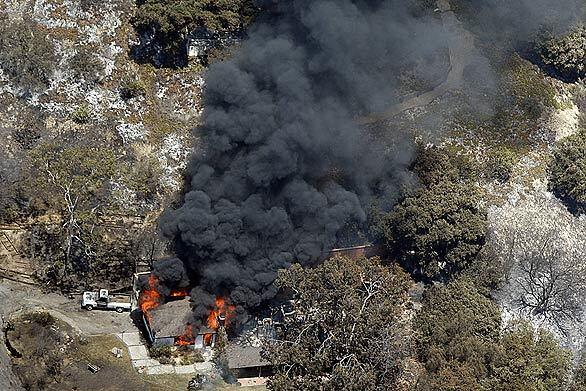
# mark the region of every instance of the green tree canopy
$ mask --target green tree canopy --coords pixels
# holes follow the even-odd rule
[[[559,391],[566,390],[568,385],[571,365],[571,352],[562,349],[554,338],[552,334],[542,329],[536,330],[529,324],[525,322],[519,322],[511,325],[507,328],[502,336],[491,367],[491,378],[487,383],[486,389],[497,391],[517,390],[522,391]]]
[[[424,188],[407,197],[382,219],[382,234],[389,249],[411,268],[430,278],[441,276],[448,276],[467,267],[476,256],[484,244],[486,225],[486,214],[480,206],[480,194],[473,184],[441,181],[428,188]]]
[[[418,313],[414,321],[414,326],[418,339],[419,358],[427,370],[420,380],[420,389],[445,390],[479,390],[479,380],[488,376],[488,367],[494,347],[498,341],[501,324],[500,312],[496,304],[479,292],[472,282],[466,279],[457,279],[445,286],[431,287],[425,294],[422,308]]]
[[[550,66],[562,77],[575,80],[586,76],[586,27],[582,26],[578,26],[570,32],[562,36],[554,37],[547,37],[537,44],[542,60],[545,64]]]
[[[270,379],[269,390],[386,390],[395,389],[400,380],[405,359],[410,355],[410,342],[406,314],[410,302],[407,294],[410,283],[408,276],[398,266],[386,267],[376,258],[354,260],[342,257],[335,257],[314,268],[306,268],[296,265],[279,273],[276,284],[286,291],[293,292],[295,314],[287,318],[277,341],[269,344],[266,351],[268,359],[276,365],[277,373]]]
[[[414,321],[414,327],[418,340],[418,348],[419,358],[426,368],[419,381],[418,390],[429,390],[530,391],[563,391],[568,387],[571,362],[570,353],[561,348],[551,333],[542,329],[536,330],[527,322],[514,322],[501,332],[501,316],[498,306],[478,290],[470,280],[465,278],[455,280],[444,286],[436,286],[427,291],[424,297],[423,307],[418,313]]]
[[[219,33],[238,30],[250,23],[256,11],[252,0],[139,0],[137,13],[134,18],[134,24],[140,30],[154,30],[166,50],[176,54],[183,43],[183,39],[187,33],[199,27]]]
[[[552,161],[549,167],[549,187],[558,197],[565,201],[570,203],[571,209],[579,210],[583,210],[586,205],[586,132],[582,131],[563,140],[556,147]]]

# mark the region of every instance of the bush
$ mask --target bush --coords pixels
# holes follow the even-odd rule
[[[89,106],[86,104],[81,104],[71,115],[71,117],[73,121],[79,124],[85,124],[89,122],[91,118],[91,112]]]
[[[556,74],[565,79],[574,81],[578,79],[586,76],[586,26],[579,26],[567,34],[560,37],[548,37],[544,39],[537,44],[537,48],[543,62],[554,70]]]
[[[55,323],[55,319],[50,313],[44,312],[32,312],[34,313],[30,313],[23,316],[23,320],[38,324],[43,327],[47,327],[54,324]]]
[[[0,67],[7,76],[18,86],[24,89],[27,93],[40,91],[49,86],[52,75],[56,65],[55,49],[47,34],[40,25],[31,20],[26,19],[19,22],[10,22],[4,18],[0,17]]]
[[[103,72],[103,65],[99,59],[95,54],[97,50],[97,46],[91,45],[93,46],[83,46],[78,48],[77,52],[70,60],[70,66],[76,78],[84,79],[88,83],[93,84],[98,83],[102,77],[101,73]]]
[[[486,168],[486,173],[489,178],[502,182],[505,182],[509,180],[517,160],[515,153],[507,147],[496,147],[490,151]]]
[[[152,346],[149,351],[151,358],[158,360],[162,364],[171,364],[173,361],[173,354],[171,346],[157,346],[159,347]]]
[[[478,166],[466,155],[435,146],[418,146],[417,156],[413,168],[424,187],[443,182],[456,182],[472,180],[477,177]]]
[[[552,161],[549,167],[549,188],[558,197],[568,204],[568,205],[573,212],[583,212],[586,207],[586,132],[582,131],[559,142],[554,151]]]
[[[506,74],[506,82],[511,95],[514,99],[514,103],[521,109],[529,119],[537,119],[542,115],[544,108],[558,108],[559,104],[556,99],[556,91],[548,81],[544,79],[544,76],[537,67],[526,61],[517,55],[514,55],[509,61],[505,70]]]
[[[145,96],[147,88],[145,84],[140,80],[132,79],[134,80],[125,80],[123,84],[120,89],[120,93],[121,97],[125,100],[136,98],[140,96]]]
[[[163,173],[159,161],[153,157],[147,157],[138,161],[133,165],[132,170],[125,177],[126,183],[129,188],[135,191],[138,199],[146,201],[153,201],[161,188],[161,183],[160,179]]]

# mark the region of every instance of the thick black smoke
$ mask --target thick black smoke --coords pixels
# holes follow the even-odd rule
[[[354,118],[366,113],[382,111],[396,100],[396,83],[398,70],[410,65],[417,59],[427,59],[447,41],[440,19],[431,14],[415,15],[410,7],[418,0],[296,0],[277,5],[274,13],[260,20],[230,60],[213,65],[207,73],[203,125],[196,130],[204,147],[197,152],[188,170],[191,181],[180,207],[167,213],[161,218],[160,227],[167,237],[175,239],[178,254],[196,288],[192,293],[196,318],[205,319],[216,295],[228,295],[239,310],[254,309],[275,296],[274,279],[278,269],[287,267],[295,261],[311,265],[335,245],[339,232],[350,223],[365,222],[367,208],[374,197],[387,202],[382,207],[390,207],[409,176],[407,170],[414,149],[411,137],[403,132],[384,136],[395,143],[386,147],[372,140],[367,131],[356,125]],[[478,8],[487,13],[485,25],[490,26],[500,17],[497,10],[485,6]],[[427,63],[430,74],[438,64]],[[527,15],[536,18],[543,16],[533,12]],[[515,3],[522,8],[529,0]]]
[[[306,264],[316,261],[336,243],[336,234],[348,223],[366,221],[365,209],[375,194],[390,203],[396,198],[400,185],[407,179],[406,168],[411,161],[412,141],[402,135],[396,136],[396,145],[390,148],[376,145],[365,131],[355,124],[354,118],[361,114],[382,109],[394,101],[396,68],[436,50],[442,41],[442,25],[434,18],[414,18],[401,1],[314,0],[289,2],[252,29],[247,40],[229,61],[216,64],[209,69],[206,80],[204,124],[199,130],[205,150],[198,152],[189,169],[191,183],[181,207],[164,215],[160,224],[165,235],[177,240],[179,256],[185,261],[187,271],[198,286],[191,296],[196,302],[196,317],[206,316],[215,295],[228,294],[234,304],[251,310],[275,296],[273,283],[277,270],[297,261]]]

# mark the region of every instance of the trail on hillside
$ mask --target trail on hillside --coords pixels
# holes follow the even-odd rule
[[[446,79],[440,84],[431,90],[414,96],[409,96],[405,98],[399,103],[392,106],[384,112],[375,113],[359,118],[356,122],[363,125],[376,123],[393,117],[404,111],[427,105],[450,90],[457,88],[461,85],[466,67],[471,64],[473,59],[472,54],[474,50],[474,39],[471,33],[465,29],[463,25],[452,10],[450,5],[449,0],[438,0],[437,5],[438,9],[441,14],[442,23],[447,33],[447,42],[449,50],[450,67]]]

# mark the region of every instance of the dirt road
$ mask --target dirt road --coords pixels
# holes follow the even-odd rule
[[[49,311],[83,333],[89,335],[113,334],[121,332],[134,327],[128,313],[119,314],[114,311],[87,311],[80,308],[80,296],[71,299],[55,293],[44,293],[38,287],[28,286],[7,280],[0,280],[0,313],[6,321],[11,314],[21,310],[44,309]]]
[[[449,0],[438,0],[436,4],[441,15],[442,22],[447,36],[447,42],[449,49],[450,69],[445,81],[433,89],[422,94],[406,98],[401,102],[392,106],[384,112],[376,113],[360,118],[356,121],[363,125],[376,123],[391,118],[404,111],[418,107],[425,106],[446,93],[451,90],[457,88],[461,85],[465,69],[472,61],[472,54],[474,50],[474,39],[471,33],[466,30],[451,9]]]
[[[75,329],[86,335],[98,335],[120,333],[128,331],[136,331],[127,312],[120,314],[113,311],[95,311],[89,312],[80,308],[79,296],[72,299],[53,293],[44,293],[39,288],[18,283],[0,278],[0,326],[10,318],[10,316],[18,312],[36,309],[43,309],[71,325]],[[16,377],[13,373],[9,355],[2,339],[0,346],[0,391],[22,390]]]

